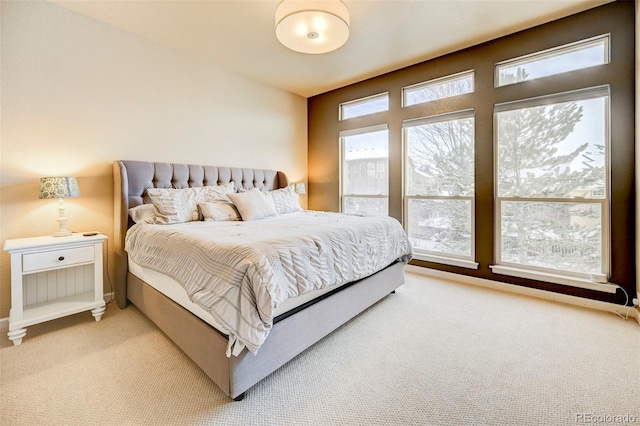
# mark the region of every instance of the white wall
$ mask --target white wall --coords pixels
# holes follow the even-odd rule
[[[0,240],[51,234],[57,229],[55,200],[38,200],[38,180],[43,175],[75,175],[78,179],[83,197],[67,201],[68,228],[74,230],[97,230],[113,237],[113,206],[112,161],[122,159],[264,168],[284,170],[293,181],[307,181],[307,99],[231,73],[219,66],[193,58],[47,2],[1,2],[1,61],[0,216]],[[8,317],[10,301],[9,255],[2,251],[0,266],[0,318]]]

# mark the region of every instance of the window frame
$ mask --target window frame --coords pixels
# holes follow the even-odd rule
[[[345,102],[339,103],[338,108],[338,122],[343,121],[361,117],[369,116],[370,115],[389,111],[389,91],[384,92]],[[353,116],[344,118],[344,107],[355,106],[365,104],[372,101],[378,100],[380,99],[386,99],[387,103],[387,109],[370,113]]]
[[[600,35],[554,47],[498,62],[494,66],[494,88],[498,88],[534,81],[543,78],[551,77],[597,66],[605,65],[611,63],[611,33],[606,33]],[[587,67],[564,71],[557,73],[535,78],[528,80],[510,83],[500,84],[500,66],[509,65],[512,67],[532,62],[536,59],[543,59],[556,56],[559,53],[565,53],[578,50],[588,45],[596,45],[601,39],[605,41],[604,45],[605,49],[605,59],[603,64],[591,65]]]
[[[587,88],[502,103],[494,105],[493,119],[494,147],[494,259],[495,263],[489,266],[494,273],[602,291],[615,294],[616,285],[606,283],[611,271],[611,247],[610,243],[611,229],[611,139],[611,90],[609,84]],[[605,145],[604,154],[605,176],[604,189],[605,193],[603,198],[585,198],[575,197],[569,198],[549,197],[545,198],[539,197],[500,196],[499,189],[499,168],[498,113],[533,107],[552,105],[567,102],[592,99],[605,97]],[[600,204],[601,218],[601,273],[595,274],[567,271],[503,261],[502,256],[502,206],[504,202],[560,203],[591,204]]]
[[[452,112],[405,120],[402,121],[402,138],[403,160],[402,168],[403,216],[403,226],[406,232],[409,233],[409,204],[411,200],[462,200],[470,202],[470,218],[471,252],[469,256],[459,255],[435,251],[413,249],[413,255],[415,259],[472,269],[478,269],[479,263],[475,261],[476,255],[475,245],[476,247],[475,188],[475,160],[474,164],[474,180],[473,195],[464,196],[456,195],[452,196],[432,195],[407,195],[407,181],[408,177],[407,164],[409,156],[407,129],[418,126],[470,118],[474,119],[474,158],[475,156],[475,109],[471,108]]]
[[[387,194],[374,194],[370,195],[364,194],[345,194],[344,187],[345,148],[345,139],[346,137],[381,131],[385,131],[389,132],[389,125],[387,123],[377,125],[343,131],[339,132],[339,212],[344,213],[345,198],[387,199],[387,216],[389,213],[389,156],[387,155],[386,163],[387,179]],[[389,137],[387,134],[387,147],[389,147]]]
[[[443,99],[447,99],[475,92],[475,69],[468,70],[448,75],[434,79],[406,86],[401,89],[401,96],[402,108],[406,108],[431,102],[439,101]],[[472,86],[472,91],[459,94],[431,100],[423,102],[407,105],[407,91],[412,91],[439,85],[441,84],[463,79],[468,76],[471,76]]]

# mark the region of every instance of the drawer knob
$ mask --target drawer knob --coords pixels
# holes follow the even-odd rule
[[[63,261],[65,259],[64,256],[60,256],[58,259],[59,261]]]

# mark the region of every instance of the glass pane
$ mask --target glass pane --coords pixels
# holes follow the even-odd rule
[[[351,118],[389,110],[389,105],[388,94],[385,94],[363,99],[340,104],[340,119],[345,120]]]
[[[343,169],[343,195],[388,195],[388,130],[378,131],[343,137],[344,150]]]
[[[591,40],[587,42],[565,46],[556,49],[531,56],[524,59],[516,59],[496,66],[496,71],[498,75],[498,87],[571,71],[608,63],[608,37],[603,37],[596,40]]]
[[[404,99],[404,106],[409,106],[455,96],[467,93],[472,93],[474,90],[474,73],[470,72],[463,75],[458,75],[454,77],[444,78],[409,87],[403,89]]]
[[[366,216],[384,216],[388,215],[388,198],[375,198],[353,197],[344,197],[342,209],[343,212],[349,214],[354,214]]]
[[[471,117],[410,127],[405,128],[405,135],[407,146],[406,183],[406,191],[407,195],[472,196],[474,192],[474,119]]]
[[[438,200],[408,199],[408,234],[414,250],[418,251],[435,252],[441,254],[450,254],[459,256],[470,257],[472,252],[471,223],[471,200]]]
[[[605,199],[606,177],[605,159],[607,108],[607,97],[595,98],[513,110],[495,113],[497,117],[498,159],[498,196],[503,197],[556,198],[569,198],[576,197]]]
[[[508,202],[501,202],[501,244],[502,248],[501,261],[523,265],[590,274],[602,272],[601,204],[580,203]]]

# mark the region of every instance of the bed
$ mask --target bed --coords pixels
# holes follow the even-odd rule
[[[127,231],[134,232],[139,225],[135,225],[129,214],[130,209],[145,204],[148,190],[152,188],[190,188],[231,186],[235,191],[257,189],[261,191],[272,191],[289,187],[289,182],[285,174],[279,171],[134,161],[115,161],[114,166],[114,215],[115,265],[116,269],[115,292],[117,304],[124,309],[130,301],[147,316],[211,378],[226,394],[235,400],[243,399],[246,391],[265,377],[346,322],[391,293],[404,282],[404,267],[410,256],[405,255],[385,264],[376,265],[374,272],[364,277],[338,285],[331,285],[288,300],[272,312],[267,327],[267,337],[260,341],[259,350],[249,344],[234,344],[236,331],[230,332],[215,321],[217,317],[208,318],[206,313],[201,313],[182,298],[175,296],[155,281],[164,275],[153,268],[142,267],[130,259],[125,249],[125,243],[131,245],[131,239],[127,240]],[[183,224],[184,229],[207,225],[195,224],[191,226]]]

